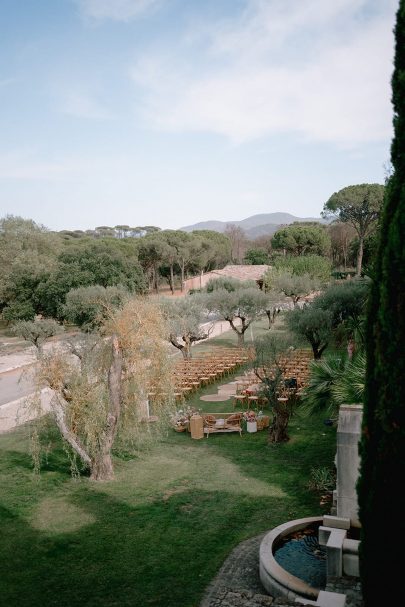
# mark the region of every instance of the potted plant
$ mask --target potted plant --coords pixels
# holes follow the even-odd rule
[[[243,416],[246,422],[247,430],[248,433],[252,433],[257,432],[257,415],[255,411],[251,410],[246,412],[245,412]]]

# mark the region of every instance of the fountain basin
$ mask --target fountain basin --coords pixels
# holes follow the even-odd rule
[[[302,597],[309,599],[316,600],[320,592],[320,588],[315,588],[287,571],[279,565],[274,556],[275,550],[282,540],[293,533],[315,525],[320,526],[323,522],[323,517],[307,517],[287,522],[271,530],[263,539],[260,546],[260,578],[264,587],[271,596],[284,596],[291,599]]]

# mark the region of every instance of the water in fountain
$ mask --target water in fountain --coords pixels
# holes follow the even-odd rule
[[[314,588],[324,589],[326,584],[326,552],[324,548],[318,544],[317,531],[313,530],[305,530],[305,533],[296,533],[286,538],[275,551],[274,556],[279,565],[288,572],[301,579]]]

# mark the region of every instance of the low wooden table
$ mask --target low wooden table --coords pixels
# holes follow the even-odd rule
[[[222,432],[226,433],[238,431],[241,436],[242,430],[241,424],[242,420],[242,415],[241,411],[236,413],[217,413],[203,414],[204,424],[204,432],[208,439],[209,434],[214,433]],[[227,418],[234,418],[234,416],[240,416],[240,424],[234,423],[236,424],[227,423]],[[207,418],[212,418],[212,422],[215,417],[215,424],[207,423]]]

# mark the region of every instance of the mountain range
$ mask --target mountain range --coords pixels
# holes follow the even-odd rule
[[[288,213],[280,212],[263,214],[257,214],[239,221],[229,221],[227,222],[214,220],[201,222],[180,228],[180,230],[188,232],[196,230],[211,230],[223,233],[227,225],[231,224],[242,228],[249,239],[254,239],[261,236],[270,236],[274,234],[280,226],[294,223],[295,222],[312,222],[327,223],[323,218],[305,218],[297,217]]]

